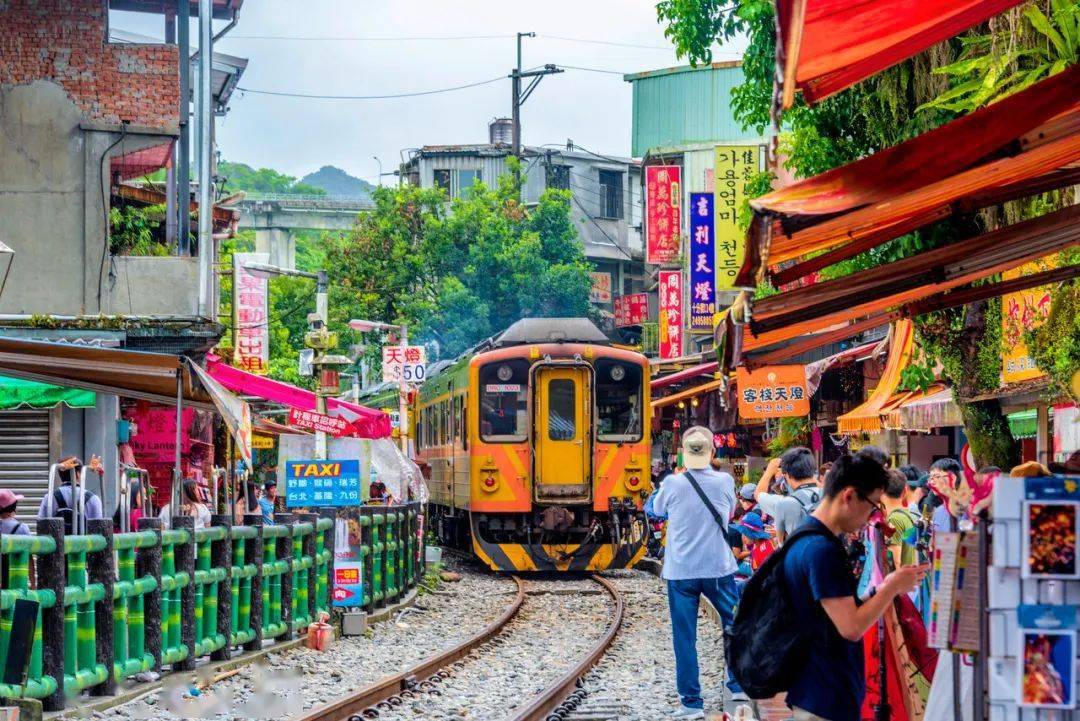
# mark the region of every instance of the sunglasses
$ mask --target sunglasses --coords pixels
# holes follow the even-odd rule
[[[857,492],[856,494],[859,499],[870,505],[872,509],[876,509],[884,513],[886,509],[882,501],[873,501],[868,497],[862,494]]]

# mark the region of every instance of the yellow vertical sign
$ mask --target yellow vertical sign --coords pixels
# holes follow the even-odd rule
[[[714,213],[716,253],[716,288],[721,291],[735,288],[735,281],[745,256],[745,231],[741,230],[738,223],[738,212],[746,197],[746,185],[751,176],[760,169],[763,146],[735,145],[723,145],[715,147],[714,185]]]
[[[1023,334],[1043,324],[1048,316],[1051,304],[1051,286],[1049,285],[1002,295],[1002,385],[1038,378],[1044,374],[1035,364],[1024,341]],[[1002,273],[1002,280],[1008,280],[1053,269],[1057,263],[1057,255],[1051,255]]]

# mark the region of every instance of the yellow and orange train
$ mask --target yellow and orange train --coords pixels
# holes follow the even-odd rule
[[[454,360],[434,364],[417,393],[411,412],[416,458],[428,477],[430,526],[445,544],[469,549],[492,569],[506,571],[586,571],[630,567],[645,554],[646,525],[641,507],[650,490],[649,365],[644,355],[611,347],[609,340],[589,320],[575,319],[524,319]]]

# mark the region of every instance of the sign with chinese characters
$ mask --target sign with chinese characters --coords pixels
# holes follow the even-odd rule
[[[604,304],[611,304],[612,300],[612,274],[607,272],[590,272],[591,284],[590,296],[589,300],[593,303]]]
[[[383,382],[399,383],[403,381],[407,383],[419,383],[424,380],[426,363],[424,346],[383,346],[382,353]]]
[[[681,223],[681,166],[652,165],[646,167],[646,219],[647,263],[652,264],[674,263],[678,260],[680,249]]]
[[[717,278],[716,287],[720,290],[729,290],[735,288],[735,281],[745,256],[745,231],[739,228],[738,213],[746,197],[745,190],[746,182],[760,167],[761,146],[736,145],[732,146],[715,146],[714,188],[714,205]]]
[[[356,519],[338,517],[335,521],[334,568],[331,596],[334,607],[355,607],[363,605],[363,570],[360,525]]]
[[[809,395],[807,388],[805,367],[801,365],[778,365],[764,367],[751,371],[741,367],[736,370],[736,385],[738,396],[738,414],[741,419],[757,419],[806,416],[810,413]]]
[[[1037,367],[1023,338],[1024,332],[1042,325],[1048,317],[1052,301],[1050,285],[1002,295],[1002,370],[1001,379],[1003,385],[1037,378],[1043,375],[1042,371]],[[1002,280],[1009,280],[1050,270],[1056,266],[1056,256],[1049,256],[1002,273]]]
[[[290,425],[297,427],[338,436],[344,435],[349,426],[348,422],[342,418],[328,416],[317,412],[290,407],[289,420]]]
[[[648,320],[649,316],[648,295],[644,293],[637,293],[616,297],[614,303],[615,326],[620,328],[640,325]]]
[[[693,330],[712,332],[714,316],[716,312],[716,280],[715,263],[716,257],[713,233],[713,206],[714,196],[710,193],[690,193],[689,221],[690,311],[689,328]]]
[[[233,365],[248,372],[260,375],[267,375],[269,366],[268,280],[245,270],[248,263],[265,264],[269,262],[269,253],[233,253]]]
[[[349,460],[303,460],[286,462],[286,506],[290,508],[318,506],[356,506],[362,503],[360,468],[360,461],[356,459]]]
[[[677,270],[663,271],[659,271],[659,357],[663,359],[678,358],[683,354],[683,310],[682,272]]]
[[[274,440],[273,436],[257,433],[252,434],[252,441],[251,445],[252,449],[263,450],[268,450],[274,448]]]

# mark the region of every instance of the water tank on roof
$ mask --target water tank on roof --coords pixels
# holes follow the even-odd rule
[[[512,144],[513,138],[513,121],[509,118],[496,118],[489,123],[489,143],[508,145]]]

